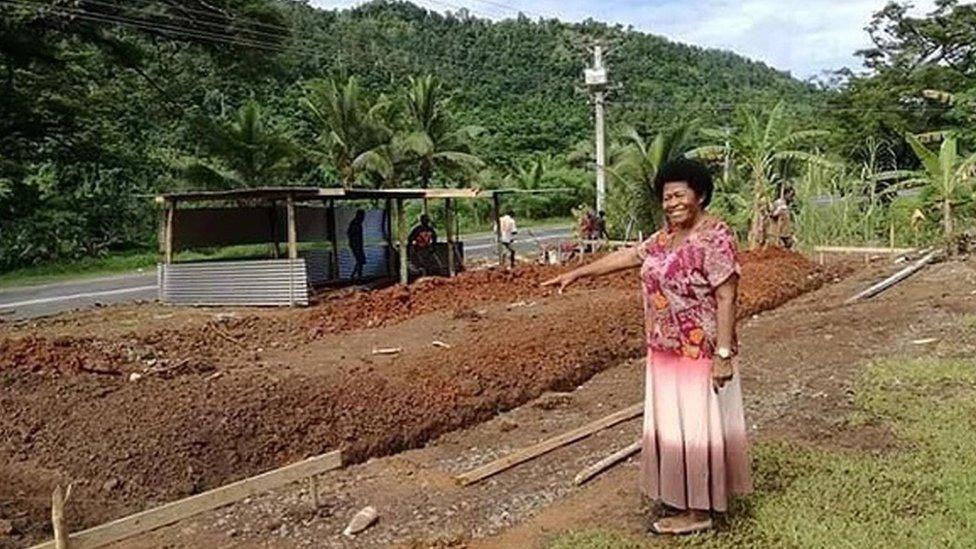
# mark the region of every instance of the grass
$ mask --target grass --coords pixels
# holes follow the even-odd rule
[[[678,545],[721,548],[742,547],[852,548],[883,547],[976,547],[976,360],[926,360],[886,361],[871,365],[860,382],[855,398],[860,410],[851,420],[855,427],[858,422],[883,422],[890,426],[899,441],[899,449],[880,453],[831,452],[772,442],[757,445],[754,454],[757,494],[735,505],[728,524],[720,531],[673,541]],[[650,545],[649,539],[633,539],[605,531],[570,532],[552,541],[550,549],[628,549]]]
[[[90,278],[137,271],[139,269],[150,269],[155,267],[158,257],[154,250],[140,249],[113,253],[103,257],[69,260],[22,268],[0,273],[0,288],[43,284],[82,278]],[[249,245],[223,248],[211,251],[180,252],[177,256],[177,261],[203,260],[236,259],[251,257],[268,257],[269,245]],[[573,219],[566,217],[519,221],[520,229],[561,227],[574,225]],[[462,228],[462,233],[467,235],[490,232],[492,227],[471,226],[467,228]]]

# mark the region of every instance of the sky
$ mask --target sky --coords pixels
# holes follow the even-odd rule
[[[416,4],[441,12],[467,8],[476,16],[497,19],[515,16],[520,11],[533,18],[544,16],[574,22],[589,18],[613,24],[631,25],[637,30],[663,36],[676,41],[705,47],[725,49],[791,73],[798,78],[804,79],[844,67],[859,68],[861,64],[853,52],[872,45],[864,29],[873,14],[886,4],[887,0],[549,0],[528,1],[508,0],[411,0]],[[325,8],[345,8],[363,3],[355,0],[310,0],[312,5]],[[934,0],[914,0],[914,13],[924,13],[934,9]]]

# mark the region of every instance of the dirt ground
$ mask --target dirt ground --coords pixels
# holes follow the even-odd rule
[[[537,285],[557,270],[529,266],[512,273],[492,270],[473,272],[452,281],[424,280],[408,289],[398,287],[339,296],[302,311],[172,309],[158,306],[117,307],[40,322],[0,326],[0,518],[12,524],[13,534],[0,538],[0,544],[17,546],[48,536],[47,503],[53,483],[72,481],[78,488],[68,517],[75,530],[340,447],[352,463],[396,453],[404,475],[449,490],[449,476],[543,435],[638,400],[640,385],[615,370],[642,352],[639,302],[633,273],[587,283],[567,296],[555,296]],[[745,254],[741,297],[743,315],[750,316],[817,287],[835,276],[798,256],[770,251]],[[581,384],[599,386],[606,377],[620,376],[628,386],[550,410],[504,413],[549,391],[571,391]],[[308,521],[326,537],[308,538],[313,546],[333,537],[332,522],[343,522],[359,496],[333,501],[313,520],[296,507],[294,520]],[[531,495],[503,515],[461,536],[487,536],[544,500]],[[495,430],[473,451],[449,446],[461,427]],[[435,439],[444,454],[411,462],[411,451]],[[242,526],[217,530],[237,545],[257,533]],[[419,486],[404,483],[402,488],[382,488],[384,497],[410,500]],[[371,537],[381,544],[424,530],[379,530]],[[287,518],[271,520],[277,540],[295,528]],[[432,510],[451,500],[422,484]],[[419,521],[436,521],[441,514],[410,503]],[[398,346],[403,352],[390,356],[373,355],[373,349]],[[453,517],[473,501],[458,492]],[[269,516],[292,517],[273,506]],[[326,484],[322,494],[343,492]],[[391,527],[404,528],[411,522],[390,522]],[[450,348],[433,347],[434,340],[449,344]],[[498,480],[473,489],[486,491]],[[503,431],[505,446],[497,447]]]
[[[125,542],[126,547],[358,547],[475,547],[488,548],[539,547],[558,532],[597,527],[640,537],[646,531],[651,511],[639,502],[634,458],[578,489],[570,483],[579,470],[637,438],[640,420],[629,421],[468,487],[459,487],[452,476],[638,401],[642,396],[643,361],[626,360],[600,372],[568,394],[548,394],[477,425],[443,435],[422,448],[410,450],[323,475],[319,481],[321,508],[313,510],[307,485],[294,485]],[[896,356],[971,356],[976,350],[976,330],[960,332],[961,319],[976,316],[976,260],[939,264],[870,301],[846,307],[842,301],[896,268],[889,263],[872,265],[844,279],[742,323],[742,370],[750,433],[753,440],[782,440],[834,450],[888,452],[899,443],[882,425],[848,425],[853,381],[867,360]],[[378,508],[379,523],[353,540],[340,533],[352,516],[366,504]]]

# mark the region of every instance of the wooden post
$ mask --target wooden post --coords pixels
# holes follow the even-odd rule
[[[54,544],[56,549],[68,549],[69,545],[69,533],[65,525],[64,514],[64,510],[70,498],[72,487],[70,483],[65,491],[60,484],[56,486],[52,495],[52,504],[51,515],[54,538]]]
[[[287,197],[286,207],[287,209],[287,226],[288,248],[288,255],[289,259],[297,259],[298,255],[297,239],[296,216],[294,200],[293,196],[290,193]]]
[[[279,259],[281,255],[280,248],[280,239],[277,230],[277,201],[272,200],[269,215],[269,220],[271,227],[271,237],[273,245],[273,259]]]
[[[496,249],[499,260],[499,266],[503,266],[505,262],[504,251],[501,244],[501,236],[500,219],[501,215],[500,210],[500,201],[498,192],[492,192],[492,215],[494,219],[496,243]]]
[[[166,204],[166,219],[164,232],[165,236],[164,241],[164,263],[169,264],[173,263],[173,238],[175,219],[175,213],[177,205],[176,200],[168,200]]]
[[[399,248],[399,275],[400,283],[405,285],[409,283],[408,258],[408,244],[407,240],[408,234],[406,215],[403,198],[396,199],[397,221],[397,236]]]
[[[454,223],[454,201],[450,198],[446,198],[445,200],[447,232],[446,230],[448,248],[447,252],[448,268],[448,273],[450,277],[454,277],[456,273],[455,264],[455,246]]]
[[[331,262],[330,267],[330,278],[334,280],[339,280],[339,260],[338,237],[338,232],[337,217],[334,198],[328,201],[328,212],[330,227]]]

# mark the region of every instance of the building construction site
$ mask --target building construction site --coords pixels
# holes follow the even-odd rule
[[[588,282],[562,296],[539,284],[567,267],[522,265],[514,270],[476,269],[452,279],[424,278],[408,286],[332,292],[305,309],[181,308],[147,304],[116,306],[0,326],[0,441],[0,518],[7,529],[4,546],[24,546],[51,538],[51,494],[56,486],[73,486],[63,514],[73,533],[334,451],[341,452],[341,466],[198,513],[151,532],[132,530],[118,546],[386,546],[533,546],[549,532],[576,520],[618,522],[637,532],[639,517],[612,501],[637,496],[627,463],[606,473],[615,488],[593,492],[573,484],[574,474],[635,440],[639,413],[626,415],[467,482],[462,475],[637,403],[642,393],[642,315],[633,272]],[[864,357],[939,349],[953,322],[976,311],[973,264],[960,259],[937,264],[871,300],[845,305],[845,300],[897,269],[889,256],[818,263],[794,252],[774,248],[744,252],[740,304],[748,420],[754,437],[882,452],[896,441],[882,426],[844,427],[851,406],[850,385]],[[355,537],[342,535],[349,521],[365,506],[375,513],[368,530]],[[976,333],[956,337],[955,353],[976,345]]]

